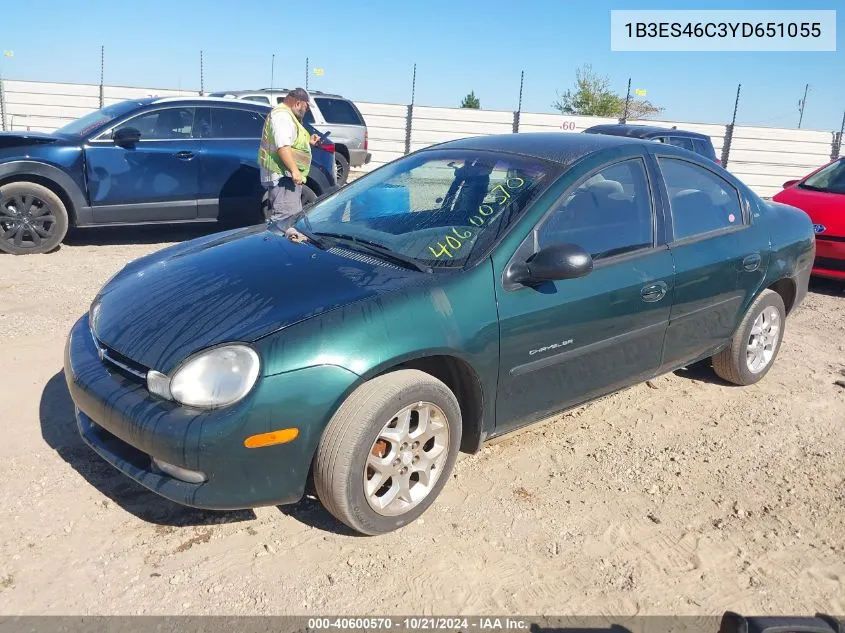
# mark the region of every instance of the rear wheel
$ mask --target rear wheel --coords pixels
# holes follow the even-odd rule
[[[713,368],[716,374],[723,379],[736,384],[745,386],[758,382],[768,373],[775,361],[782,341],[786,317],[784,303],[781,297],[777,292],[767,289],[754,301],[736,331],[730,345],[712,358]]]
[[[417,370],[399,370],[372,379],[355,390],[336,412],[321,438],[314,465],[314,484],[319,498],[328,511],[340,521],[360,533],[371,535],[387,533],[414,521],[432,504],[446,483],[456,461],[461,439],[461,413],[456,397],[445,384],[428,374]]]
[[[38,254],[50,252],[59,245],[67,233],[69,222],[68,213],[62,201],[53,191],[39,184],[28,182],[14,182],[0,187],[0,251],[13,254]]]
[[[335,153],[336,179],[338,187],[346,184],[349,171],[349,162],[343,154]]]
[[[301,187],[301,199],[303,208],[317,200],[317,195],[308,185],[304,184]]]

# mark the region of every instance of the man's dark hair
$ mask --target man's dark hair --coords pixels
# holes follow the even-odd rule
[[[305,89],[298,87],[288,93],[287,98],[292,100],[303,101],[307,103],[309,102],[309,95]]]

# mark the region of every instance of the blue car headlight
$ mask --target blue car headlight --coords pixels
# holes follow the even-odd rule
[[[147,385],[150,392],[187,406],[210,409],[223,407],[236,403],[249,393],[257,381],[260,370],[260,362],[258,354],[252,347],[242,344],[228,344],[200,352],[187,360],[169,377],[159,372],[150,371],[147,376]]]

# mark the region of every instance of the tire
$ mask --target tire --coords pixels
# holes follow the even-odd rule
[[[729,346],[712,358],[713,369],[719,377],[729,382],[743,386],[751,385],[761,380],[768,372],[775,362],[783,337],[786,316],[783,300],[777,292],[767,289],[753,302],[736,331]],[[752,343],[762,345],[764,351],[758,356],[748,356],[754,353],[748,349]],[[759,324],[763,327],[762,337],[755,332]],[[755,365],[755,360],[761,360],[761,366]]]
[[[301,199],[303,208],[311,204],[317,200],[317,196],[315,192],[307,184],[303,184],[301,188]]]
[[[42,185],[30,182],[14,182],[0,187],[0,251],[16,255],[48,253],[56,248],[66,236],[69,224],[69,217],[65,205],[55,193]]]
[[[318,498],[327,510],[337,519],[357,532],[367,535],[377,535],[391,532],[416,520],[434,501],[448,480],[458,455],[462,430],[461,412],[456,397],[445,384],[428,374],[417,370],[399,370],[375,378],[358,387],[340,406],[322,435],[314,462],[314,483]],[[382,482],[381,488],[368,495],[364,489],[370,474],[376,472],[368,466],[373,450],[382,449],[389,443],[389,449],[381,466],[391,475],[378,480],[372,474],[374,486]],[[407,482],[418,497],[409,505],[396,495],[379,494],[389,482],[392,488],[398,487],[404,474]],[[420,415],[414,416],[413,410],[427,409],[434,424],[426,428],[437,435],[437,440],[429,439],[419,425]],[[387,429],[388,425],[398,423],[398,415],[410,409],[408,434],[402,434],[398,429]],[[419,472],[436,472],[436,476],[430,481],[428,493]],[[386,503],[392,496],[395,503],[379,510],[372,504]],[[389,442],[379,437],[385,432],[396,435],[396,439]],[[399,441],[399,436],[408,440],[406,449]],[[421,441],[415,439],[414,432],[423,434]]]
[[[349,162],[343,154],[339,153],[335,153],[336,179],[338,186],[343,186],[347,182],[349,171]]]

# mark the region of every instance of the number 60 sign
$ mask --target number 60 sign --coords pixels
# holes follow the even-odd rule
[[[576,127],[576,125],[574,121],[564,121],[561,126],[561,129],[565,131],[575,131]]]

